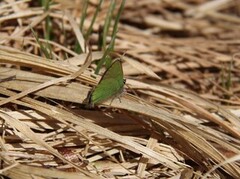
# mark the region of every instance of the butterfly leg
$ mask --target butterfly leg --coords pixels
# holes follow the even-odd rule
[[[112,97],[111,101],[110,102],[110,107],[112,103],[115,97]]]
[[[121,100],[120,96],[114,96],[116,97],[112,97],[110,104],[110,107],[115,98],[119,98],[118,99],[121,104]]]
[[[118,99],[121,104],[121,96],[127,91],[122,90],[119,94],[114,95],[111,100],[110,105],[111,105],[114,99],[117,98],[118,98]]]
[[[119,95],[118,97],[117,97],[120,103],[121,103],[121,99]]]

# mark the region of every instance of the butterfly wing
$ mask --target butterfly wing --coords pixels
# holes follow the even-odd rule
[[[114,96],[122,91],[124,84],[123,74],[122,65],[120,60],[115,60],[111,65],[105,72],[102,77],[99,83],[96,87],[91,94],[91,103],[94,104],[101,102],[108,99],[113,96]]]

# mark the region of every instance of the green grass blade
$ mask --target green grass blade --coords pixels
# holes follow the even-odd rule
[[[110,52],[112,51],[111,46],[112,48],[112,43],[116,42],[115,41],[116,35],[115,33],[115,36],[113,36],[110,43],[108,47],[105,51],[102,57],[98,63],[97,67],[95,71],[95,74],[99,74],[99,72],[101,68],[104,64],[106,61],[107,59],[108,61],[110,57],[109,56]]]
[[[104,51],[106,48],[106,43],[107,37],[109,30],[112,18],[116,3],[116,0],[112,0],[108,11],[104,25],[102,39],[102,44],[101,46]]]
[[[118,25],[120,18],[121,15],[123,11],[125,3],[126,0],[122,0],[122,3],[121,4],[115,20],[114,26],[112,34],[112,38],[114,36],[116,36],[118,29]],[[113,41],[112,46],[110,46],[111,50],[114,50],[115,38],[112,39],[114,39],[114,43]]]
[[[87,9],[89,4],[89,0],[84,0],[83,5],[81,18],[79,27],[82,33],[83,33],[83,27],[87,14]],[[82,50],[80,45],[78,41],[77,40],[74,48],[74,51],[79,54],[83,52],[83,50]]]
[[[83,31],[83,28],[84,22],[86,18],[88,5],[89,4],[89,0],[84,0],[83,5],[81,18],[80,25],[80,30]]]
[[[121,4],[116,17],[115,20],[114,26],[112,34],[112,39],[108,47],[105,51],[103,56],[98,63],[97,67],[95,71],[95,74],[99,74],[99,72],[101,68],[105,63],[106,65],[107,69],[110,63],[111,65],[111,59],[109,55],[111,51],[112,52],[114,50],[114,46],[117,33],[119,20],[124,8],[125,2],[125,0],[122,0]]]
[[[44,53],[44,55],[47,59],[51,59],[52,57],[52,56],[48,51],[46,47],[40,42],[38,37],[34,30],[33,31],[32,27],[30,27],[31,30],[33,35],[36,40],[36,41],[40,47],[40,50],[43,55]],[[49,48],[50,46],[48,43],[48,47],[50,52],[51,52],[51,48]]]
[[[44,37],[46,40],[50,40],[51,36],[52,29],[52,25],[50,16],[48,15],[45,20],[45,30]],[[51,0],[42,0],[41,3],[41,4],[44,8],[44,10],[45,12],[49,10],[51,2]]]
[[[87,40],[88,39],[90,34],[91,34],[93,26],[94,23],[99,12],[100,11],[103,0],[100,0],[100,1],[95,12],[90,25],[88,29],[86,34],[85,35],[85,39]]]

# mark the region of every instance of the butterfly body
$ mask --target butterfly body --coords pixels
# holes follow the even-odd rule
[[[115,97],[123,91],[123,88],[125,83],[125,79],[123,79],[123,73],[121,61],[118,59],[117,58],[105,72],[102,77],[97,86],[93,89],[89,95],[89,105],[92,106],[95,104],[102,102],[112,97]]]

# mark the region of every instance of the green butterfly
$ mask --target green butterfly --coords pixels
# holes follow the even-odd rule
[[[92,107],[96,104],[104,101],[112,97],[114,97],[121,93],[123,91],[124,83],[125,85],[125,80],[123,77],[123,71],[122,67],[121,60],[117,59],[115,60],[114,60],[110,67],[105,71],[101,79],[98,84],[89,94],[87,98],[88,98],[88,106]]]

